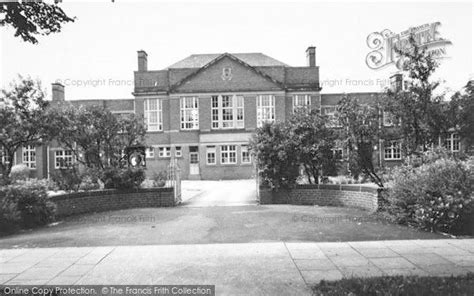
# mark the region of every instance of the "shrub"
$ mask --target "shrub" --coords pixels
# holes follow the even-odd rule
[[[388,192],[388,203],[387,210],[395,216],[395,220],[400,223],[407,224],[433,231],[439,231],[458,234],[473,230],[466,224],[471,222],[474,209],[474,175],[468,166],[469,162],[452,159],[439,159],[431,163],[425,164],[415,168],[406,165],[395,169],[392,174],[391,186]]]
[[[111,167],[104,170],[102,174],[101,179],[104,184],[104,187],[108,189],[134,189],[139,188],[141,183],[145,180],[145,174],[143,169],[139,168],[117,168]]]
[[[24,164],[17,164],[19,165],[15,165],[11,168],[10,177],[11,181],[14,182],[18,180],[27,180],[29,177],[30,173],[30,169]]]
[[[166,181],[168,177],[167,175],[168,175],[166,171],[163,171],[159,172],[154,172],[153,175],[153,180],[156,187],[163,187],[166,185]]]
[[[18,210],[17,203],[13,200],[11,198],[7,198],[6,193],[6,187],[2,187],[0,190],[0,235],[9,234],[14,232],[18,230],[20,226],[21,218],[20,211]]]
[[[33,179],[31,179],[24,181],[18,181],[2,188],[2,203],[11,213],[6,216],[15,217],[15,204],[20,216],[20,220],[11,219],[8,221],[19,223],[19,227],[28,228],[44,225],[54,220],[56,208],[55,204],[48,199],[47,192],[47,184],[45,181]]]
[[[80,185],[82,181],[79,173],[77,167],[73,166],[68,168],[62,168],[58,170],[51,172],[50,176],[52,180],[57,186],[60,190],[71,191],[78,191]]]

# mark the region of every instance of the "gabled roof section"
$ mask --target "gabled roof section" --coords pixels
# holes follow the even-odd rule
[[[231,55],[239,59],[245,63],[253,67],[276,66],[286,67],[289,66],[284,63],[266,55],[262,53],[235,53]],[[168,67],[168,69],[185,68],[199,68],[203,67],[223,54],[194,54]]]
[[[248,64],[242,60],[233,55],[234,54],[225,53],[218,56],[186,77],[177,83],[170,87],[170,91],[174,90],[200,73],[204,71],[221,60],[227,57],[244,66],[250,69],[257,74],[261,76],[271,82],[275,84],[282,89],[286,88],[285,87],[283,82],[279,81],[268,75],[262,71]]]

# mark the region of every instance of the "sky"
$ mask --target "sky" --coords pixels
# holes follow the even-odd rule
[[[441,22],[440,36],[451,41],[452,45],[446,47],[447,57],[442,60],[434,78],[442,81],[441,90],[450,92],[460,90],[473,75],[473,2],[343,2],[299,2],[247,1],[243,2],[225,1],[214,2],[200,1],[183,2],[117,1],[73,1],[63,0],[61,6],[68,15],[76,17],[76,22],[66,24],[60,33],[39,37],[39,44],[30,44],[17,37],[13,37],[13,29],[0,28],[0,87],[5,88],[19,74],[39,79],[50,96],[51,82],[60,81],[66,86],[66,100],[133,98],[133,71],[137,70],[137,50],[145,50],[148,54],[148,70],[160,70],[192,54],[207,53],[220,53],[261,52],[291,66],[306,66],[305,50],[311,45],[316,46],[316,62],[320,69],[320,80],[324,93],[381,91],[387,85],[388,77],[398,70],[392,65],[381,70],[370,69],[365,62],[366,56],[370,51],[366,41],[368,34],[388,29],[396,33],[427,23]]]

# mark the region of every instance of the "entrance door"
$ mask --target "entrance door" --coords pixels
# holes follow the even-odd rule
[[[199,153],[197,147],[190,147],[190,155],[189,153],[190,159],[190,175],[199,175]]]

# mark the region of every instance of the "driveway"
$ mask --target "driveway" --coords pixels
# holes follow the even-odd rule
[[[256,183],[254,179],[250,180],[234,180],[212,181],[182,181],[182,194],[183,201],[182,206],[189,207],[202,207],[225,206],[231,206],[256,205]]]

